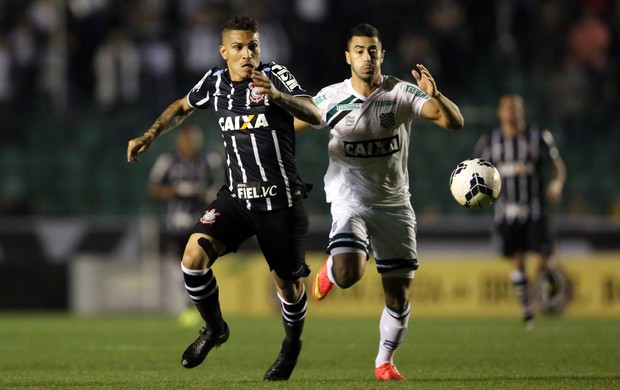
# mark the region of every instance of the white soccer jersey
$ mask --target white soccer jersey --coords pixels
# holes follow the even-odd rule
[[[410,203],[408,168],[408,154],[411,123],[415,116],[419,116],[423,105],[431,98],[414,84],[389,76],[383,76],[381,85],[367,98],[355,92],[350,79],[325,87],[313,98],[322,113],[322,123],[314,127],[328,126],[330,130],[330,139],[328,147],[329,159],[329,166],[324,178],[327,203],[340,199],[356,201],[366,204],[386,206]]]

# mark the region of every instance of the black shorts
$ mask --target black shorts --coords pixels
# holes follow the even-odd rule
[[[544,218],[536,221],[517,222],[510,224],[502,224],[498,225],[498,230],[502,243],[502,252],[505,257],[513,257],[516,253],[525,252],[534,252],[543,255],[551,255],[553,248],[553,244],[547,219]]]
[[[206,234],[225,244],[227,248],[226,253],[237,251],[240,245],[250,237],[255,236],[263,254],[270,268],[282,279],[291,281],[310,275],[310,270],[305,260],[306,240],[309,222],[303,203],[298,203],[289,208],[265,212],[254,212],[248,209],[237,200],[232,197],[228,189],[222,188],[218,193],[217,197],[209,206],[194,228],[193,232]]]

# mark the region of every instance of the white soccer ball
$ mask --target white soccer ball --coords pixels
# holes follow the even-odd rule
[[[460,162],[450,176],[450,189],[453,196],[458,203],[469,208],[481,208],[489,205],[500,196],[501,189],[501,178],[499,172],[490,162],[479,158],[474,158]]]

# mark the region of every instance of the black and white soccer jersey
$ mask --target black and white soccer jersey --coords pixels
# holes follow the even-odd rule
[[[483,136],[476,147],[477,155],[484,159],[489,161],[496,166],[502,178],[502,194],[494,204],[495,218],[496,223],[511,223],[541,220],[546,214],[546,200],[544,190],[547,178],[542,175],[552,158],[559,156],[559,152],[555,144],[552,134],[547,130],[540,130],[535,127],[528,127],[523,133],[515,137],[505,137],[499,128],[494,129],[491,133]]]
[[[205,75],[187,95],[187,100],[192,107],[202,109],[213,107],[224,141],[227,168],[226,177],[226,184],[232,196],[244,204],[251,211],[269,211],[290,207],[306,198],[305,186],[298,174],[295,163],[295,135],[292,115],[275,103],[271,103],[265,96],[254,93],[250,87],[251,79],[238,82],[231,81],[228,69],[215,68],[208,71]],[[274,88],[293,96],[310,96],[299,84],[287,68],[272,62],[268,64],[261,64],[258,69],[268,76]]]
[[[213,186],[218,185],[216,178],[220,175],[213,171],[221,169],[221,160],[219,156],[204,153],[191,160],[184,159],[175,153],[164,153],[158,157],[149,174],[149,184],[174,187],[178,195],[168,201],[166,220],[168,230],[172,232],[187,232],[195,223],[197,214],[203,213],[208,202],[205,195]]]

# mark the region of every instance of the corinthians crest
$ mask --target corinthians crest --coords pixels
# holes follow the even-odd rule
[[[206,210],[203,216],[200,218],[200,222],[204,224],[213,224],[215,221],[217,216],[221,216],[219,215],[221,214],[214,209],[210,209],[212,210]]]
[[[257,103],[264,99],[265,97],[265,95],[256,93],[256,88],[252,87],[250,87],[250,93],[249,98],[251,102]]]

